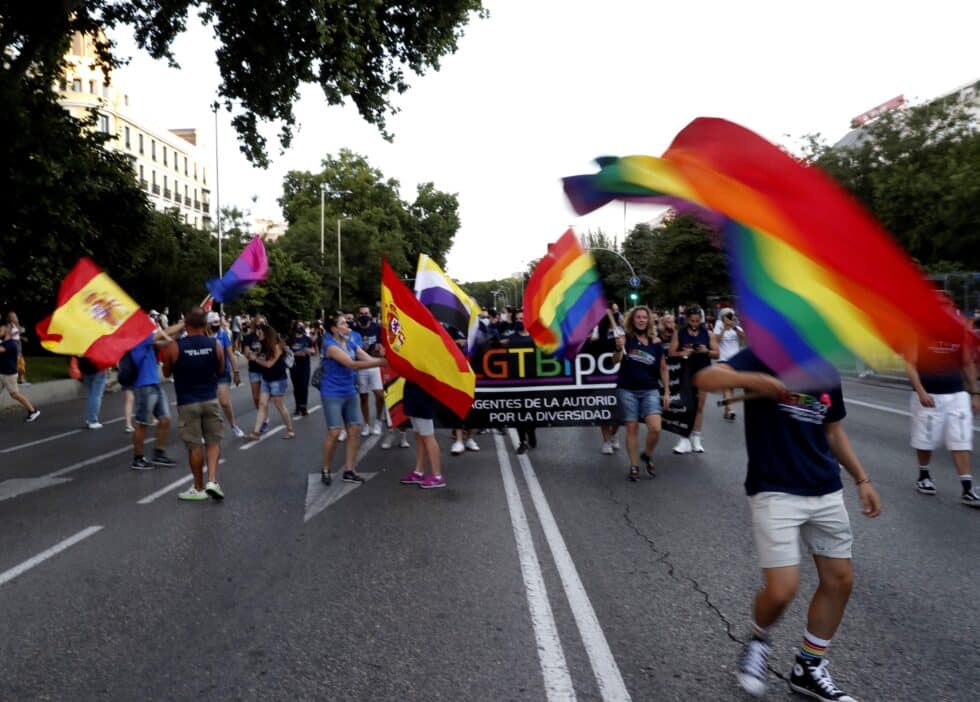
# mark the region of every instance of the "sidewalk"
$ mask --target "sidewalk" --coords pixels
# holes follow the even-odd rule
[[[84,385],[78,381],[70,379],[61,379],[35,383],[25,386],[19,386],[19,390],[37,407],[42,409],[46,406],[86,397]],[[10,397],[6,392],[0,398],[0,412],[12,411],[12,407],[23,412],[21,405]],[[108,379],[106,393],[118,392],[121,388],[116,382],[115,371],[112,371]]]

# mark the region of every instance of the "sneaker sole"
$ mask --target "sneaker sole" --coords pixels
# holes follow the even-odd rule
[[[790,681],[789,680],[788,685],[791,691],[804,696],[824,702],[835,702],[830,698],[825,697],[815,692],[799,686]]]
[[[751,696],[756,697],[761,697],[765,694],[767,687],[766,682],[754,677],[737,671],[735,675],[741,689]]]
[[[185,497],[178,495],[178,499],[182,501],[189,502],[198,502],[207,501],[207,495],[200,497]]]
[[[363,479],[359,480],[358,479],[342,478],[343,482],[347,483],[356,484],[361,484],[365,482]]]
[[[917,487],[917,491],[921,494],[922,494],[930,496],[936,496],[937,492],[936,490],[930,490]]]
[[[422,489],[437,489],[446,487],[446,483],[443,483],[431,485],[424,485],[419,482],[419,487]]]
[[[968,507],[975,508],[980,508],[980,502],[970,501],[965,501],[961,500],[961,504]]]
[[[154,470],[156,466],[151,465],[149,466],[130,466],[130,470],[143,471],[147,471]]]

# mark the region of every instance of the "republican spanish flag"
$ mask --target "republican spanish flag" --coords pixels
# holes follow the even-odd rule
[[[156,329],[156,325],[127,294],[90,259],[82,258],[61,283],[54,313],[36,325],[36,330],[44,348],[58,354],[84,356],[101,369],[117,363],[124,353],[137,345]]]
[[[387,359],[394,372],[415,383],[461,418],[465,417],[472,406],[475,390],[475,375],[464,355],[433,315],[412,293],[384,260],[383,265],[381,294],[382,312],[382,341]]]

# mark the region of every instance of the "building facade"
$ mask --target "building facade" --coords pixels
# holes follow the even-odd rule
[[[201,229],[210,229],[212,216],[210,204],[209,166],[200,147],[197,130],[192,128],[162,129],[137,120],[130,109],[128,94],[112,82],[107,85],[102,70],[94,65],[96,55],[93,38],[76,33],[66,60],[68,67],[57,87],[61,103],[74,117],[82,118],[92,107],[97,110],[97,129],[111,136],[105,147],[121,153],[130,159],[135,177],[153,205],[159,211],[176,210],[182,222]]]

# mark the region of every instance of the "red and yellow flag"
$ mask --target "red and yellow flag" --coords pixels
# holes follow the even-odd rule
[[[475,375],[463,353],[432,314],[412,293],[384,259],[381,292],[382,316],[382,341],[389,364],[394,372],[415,383],[462,419],[467,415],[472,405],[475,392]]]
[[[63,280],[58,293],[57,306],[53,314],[36,325],[36,330],[44,348],[57,354],[85,356],[101,369],[117,363],[124,353],[137,345],[156,329],[156,325],[134,300],[130,297],[90,259],[82,258]]]

